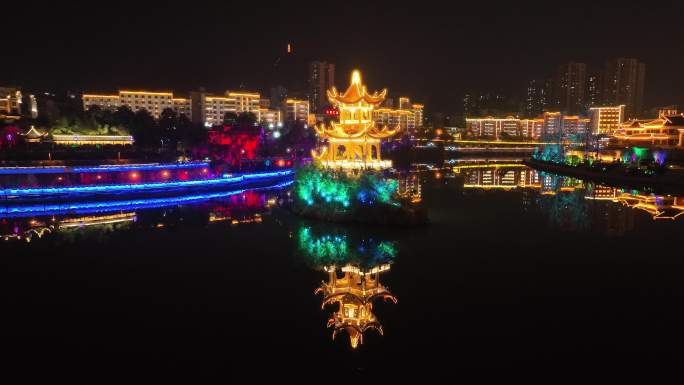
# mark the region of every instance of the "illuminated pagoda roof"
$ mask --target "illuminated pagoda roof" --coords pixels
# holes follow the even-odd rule
[[[322,308],[331,304],[338,304],[338,309],[328,321],[327,326],[333,328],[333,339],[344,330],[349,335],[351,347],[356,348],[363,343],[363,333],[371,328],[383,335],[382,326],[375,316],[372,311],[374,301],[381,298],[396,303],[398,299],[387,290],[379,281],[379,274],[390,269],[390,264],[378,265],[366,271],[349,264],[340,269],[344,274],[342,278],[337,277],[337,270],[335,266],[326,267],[325,269],[329,274],[329,282],[324,282],[315,292],[323,294]]]
[[[351,169],[363,169],[367,168],[380,169],[391,167],[391,162],[382,160],[380,154],[380,140],[395,135],[399,129],[398,124],[396,128],[377,127],[373,118],[373,111],[385,98],[387,94],[387,89],[370,94],[362,83],[360,72],[355,70],[352,74],[350,86],[343,94],[339,93],[335,87],[327,91],[329,101],[339,109],[339,122],[331,122],[330,127],[323,125],[315,126],[315,130],[321,139],[328,139],[328,146],[321,148],[320,152],[312,152],[312,156],[327,167]]]
[[[38,130],[33,126],[31,126],[31,128],[24,135],[26,141],[29,142],[38,142],[44,137],[48,134],[44,132],[41,132]]]
[[[367,90],[366,86],[362,84],[360,71],[355,70],[352,74],[351,83],[348,88],[343,94],[339,94],[335,87],[327,91],[328,98],[331,103],[336,106],[340,104],[357,104],[363,100],[366,103],[376,106],[380,104],[385,99],[387,92],[386,88],[381,91],[370,94]]]

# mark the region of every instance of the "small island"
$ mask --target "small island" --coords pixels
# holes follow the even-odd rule
[[[527,165],[546,172],[554,173],[616,185],[628,185],[634,187],[646,187],[650,190],[666,190],[672,192],[684,191],[684,173],[680,167],[674,167],[666,163],[668,151],[661,149],[651,149],[643,147],[633,147],[616,150],[605,150],[601,153],[591,153],[578,150],[566,149],[558,144],[551,144],[536,149],[531,159],[524,161]]]
[[[378,224],[407,225],[425,224],[428,220],[426,211],[409,198],[398,193],[398,182],[387,176],[386,172],[391,166],[391,161],[381,159],[381,140],[393,136],[398,132],[398,128],[376,127],[372,119],[372,110],[386,98],[387,90],[370,94],[361,81],[361,74],[354,70],[349,88],[341,95],[334,87],[326,93],[330,103],[339,109],[339,122],[332,122],[330,128],[322,125],[315,128],[319,138],[327,142],[317,151],[313,151],[313,163],[302,167],[296,172],[292,210],[297,214],[305,217],[337,222],[352,222]]]

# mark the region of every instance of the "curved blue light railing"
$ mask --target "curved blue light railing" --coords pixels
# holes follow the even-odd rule
[[[292,180],[287,182],[256,188],[243,189],[202,194],[197,194],[172,197],[135,199],[131,200],[122,200],[87,202],[72,202],[48,204],[18,205],[0,206],[0,218],[15,218],[40,215],[80,214],[99,213],[117,211],[124,211],[149,208],[155,208],[185,204],[197,203],[214,199],[219,199],[241,194],[250,191],[254,191],[275,190],[287,187],[294,183]]]
[[[78,173],[107,172],[134,171],[159,170],[189,169],[200,168],[204,168],[209,166],[209,163],[205,162],[198,162],[196,163],[161,164],[131,165],[120,165],[122,166],[114,165],[105,165],[89,167],[75,167],[71,168],[71,172]]]
[[[194,187],[207,187],[229,185],[238,183],[247,180],[263,179],[290,175],[293,174],[293,169],[275,172],[257,173],[253,173],[234,176],[228,174],[222,178],[218,179],[195,180],[131,184],[103,185],[76,186],[64,187],[28,188],[13,188],[0,190],[0,196],[11,197],[18,197],[48,195],[73,194],[94,193],[121,192],[133,192],[149,190]]]
[[[72,167],[52,166],[42,167],[0,167],[0,175],[36,174],[81,173],[110,172],[140,171],[153,170],[164,170],[185,169],[204,168],[210,165],[206,162],[190,162],[188,163],[180,163],[160,164],[156,163],[150,164],[124,165],[104,165],[94,166]]]

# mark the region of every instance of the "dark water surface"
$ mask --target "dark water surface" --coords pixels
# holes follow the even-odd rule
[[[27,383],[36,377],[98,383],[113,379],[156,382],[184,378],[203,383],[210,377],[225,380],[236,377],[333,381],[382,379],[409,374],[456,379],[466,374],[491,373],[490,369],[502,369],[501,373],[548,373],[548,380],[579,372],[660,373],[681,367],[683,339],[684,269],[682,247],[684,223],[675,197],[660,196],[650,207],[647,193],[606,188],[572,179],[520,174],[520,167],[490,175],[487,167],[423,178],[422,198],[434,223],[421,229],[330,225],[298,219],[280,207],[288,190],[262,191],[196,204],[126,211],[0,219],[4,234],[13,236],[0,243],[3,316],[2,327],[3,373],[20,375]],[[373,310],[384,330],[383,336],[370,329],[358,349],[353,349],[345,332],[334,339],[326,323],[335,307],[321,308],[321,297],[313,292],[328,276],[321,267],[332,260],[343,266],[345,259],[368,264],[391,263],[391,270],[381,273],[381,280],[397,298],[397,303],[376,301]],[[36,231],[48,228],[39,239]]]

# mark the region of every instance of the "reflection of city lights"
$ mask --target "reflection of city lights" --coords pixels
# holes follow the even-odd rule
[[[273,138],[277,139],[280,138],[281,135],[280,131],[274,131],[273,134]]]
[[[162,174],[163,177],[165,178],[169,177],[170,173],[167,171],[163,171]]]
[[[63,187],[32,188],[10,189],[0,189],[0,195],[12,195],[21,196],[44,195],[63,194],[126,191],[139,191],[148,189],[165,188],[176,188],[196,186],[227,185],[249,180],[287,176],[293,174],[293,170],[284,170],[280,171],[246,174],[235,176],[225,173],[223,178],[172,182],[147,183],[133,184],[103,185],[94,185]]]
[[[131,179],[137,179],[139,175],[137,174],[139,173],[134,172],[130,174]]]

